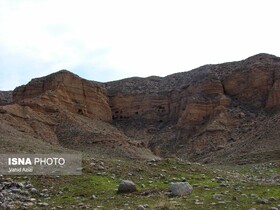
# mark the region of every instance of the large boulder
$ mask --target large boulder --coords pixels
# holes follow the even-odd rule
[[[126,180],[122,180],[120,184],[119,185],[118,189],[118,193],[129,193],[133,192],[137,190],[136,187],[136,186],[132,181]]]
[[[193,189],[191,185],[187,182],[179,182],[171,184],[170,188],[171,192],[171,195],[176,196],[181,196],[186,195],[191,193]]]

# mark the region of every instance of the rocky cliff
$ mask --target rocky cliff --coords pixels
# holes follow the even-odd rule
[[[15,89],[12,94],[13,98],[12,103],[0,107],[1,130],[0,141],[5,142],[5,148],[1,147],[7,151],[18,152],[19,147],[21,152],[33,151],[38,149],[37,144],[41,145],[43,141],[55,146],[56,149],[59,145],[66,148],[83,151],[87,153],[114,156],[119,156],[137,158],[155,157],[150,151],[127,137],[120,131],[110,124],[112,120],[112,115],[105,89],[97,83],[83,79],[68,71],[63,70],[56,73],[40,78],[33,79],[26,85],[21,86]],[[33,139],[33,143],[26,145],[20,145],[18,137],[24,142],[29,142]],[[18,132],[22,134],[14,136]],[[14,139],[10,142],[6,139]]]
[[[103,121],[110,122],[111,120],[111,112],[110,108],[108,104],[108,99],[106,95],[105,90],[99,85],[81,78],[66,70],[62,70],[54,74],[45,77],[34,79],[26,85],[21,86],[17,88],[13,91],[13,102],[18,103],[23,105],[36,106],[37,109],[41,109],[45,110],[45,106],[49,106],[50,109],[52,104],[68,110],[73,113],[84,115],[92,118],[99,119]]]
[[[0,105],[4,105],[8,104],[12,102],[12,91],[0,91]]]
[[[190,71],[178,73],[164,77],[130,78],[103,84],[83,79],[65,70],[60,71],[45,77],[34,79],[26,85],[16,88],[13,92],[13,102],[3,103],[0,107],[0,117],[2,122],[16,130],[51,143],[85,151],[101,151],[135,157],[152,156],[150,149],[157,155],[164,156],[178,156],[188,159],[206,162],[218,161],[249,162],[263,161],[267,159],[280,159],[280,144],[278,139],[280,128],[279,122],[280,118],[279,108],[280,102],[280,58],[266,54],[258,54],[242,61],[213,65],[206,65]]]
[[[166,77],[130,78],[105,84],[110,100],[110,105],[112,109],[113,123],[131,137],[143,141],[155,152],[162,155],[175,155],[198,160],[211,161],[221,152],[231,149],[239,150],[240,145],[247,144],[248,136],[254,133],[261,133],[261,119],[268,122],[272,111],[274,117],[278,116],[279,98],[279,88],[280,58],[266,54],[259,54],[242,61],[203,66],[188,72],[177,73]],[[253,141],[244,153],[250,154],[261,150],[254,147],[257,142],[262,141],[261,145],[266,144],[265,152],[272,150],[271,155],[275,154],[276,158],[280,158],[278,153],[280,146],[279,140],[274,138],[269,139],[271,135],[258,137]],[[249,126],[250,122],[256,127]],[[276,128],[272,133],[278,132]]]

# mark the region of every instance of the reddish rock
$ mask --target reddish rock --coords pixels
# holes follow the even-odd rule
[[[24,152],[37,151],[39,146],[46,144],[49,150],[58,147],[82,151],[88,153],[107,155],[111,157],[116,156],[135,158],[154,158],[155,156],[141,144],[132,141],[120,131],[109,123],[112,121],[111,109],[108,104],[108,98],[106,94],[106,90],[99,84],[81,78],[67,71],[64,70],[45,77],[34,79],[26,85],[16,88],[13,93],[13,103],[9,105],[0,106],[0,114],[1,128],[0,139],[5,140],[1,147],[2,151]],[[21,145],[21,137],[24,136],[23,142],[32,142],[31,144],[25,145]],[[7,139],[12,139],[10,143]],[[44,144],[40,143],[42,140]]]
[[[105,85],[108,92],[113,114],[113,123],[123,130],[128,137],[144,141],[155,153],[163,155],[179,155],[197,160],[209,156],[218,151],[222,152],[228,150],[228,145],[232,145],[232,142],[246,141],[245,133],[257,133],[256,129],[247,125],[243,125],[243,121],[258,120],[258,112],[265,111],[269,108],[276,108],[280,102],[280,84],[279,80],[280,58],[265,54],[259,54],[242,61],[213,65],[206,65],[191,71],[170,75],[166,77],[133,78],[107,83]],[[254,151],[256,147],[250,147],[249,151]],[[264,119],[268,119],[265,113]]]
[[[272,88],[270,90],[268,98],[266,105],[267,108],[270,108],[275,107],[280,105],[280,73],[279,71],[275,71],[274,74],[274,82]]]
[[[155,154],[165,156],[178,156],[192,160],[208,162],[215,161],[231,161],[246,160],[250,158],[254,160],[277,159],[280,149],[279,141],[280,129],[280,57],[264,54],[258,54],[242,61],[213,65],[206,65],[190,71],[175,74],[164,77],[132,78],[102,84],[85,80],[65,70],[41,78],[35,79],[26,85],[16,88],[13,93],[13,100],[0,107],[1,126],[10,128],[53,144],[59,144],[69,148],[92,152],[94,150],[103,153],[136,157],[151,156],[150,151],[144,147],[149,147]]]
[[[110,108],[108,104],[108,99],[105,90],[99,85],[89,81],[81,78],[65,70],[60,71],[45,77],[34,79],[26,85],[16,88],[13,93],[13,101],[16,103],[32,105],[39,108],[43,104],[45,103],[50,105],[51,104],[64,108],[74,113],[81,114],[93,118],[102,120],[107,122],[111,122],[111,112]]]
[[[274,78],[274,69],[268,69],[266,64],[256,64],[248,66],[244,71],[244,69],[237,71],[227,77],[223,82],[226,94],[232,96],[237,97],[240,101],[253,106],[257,108],[262,108],[265,106],[268,95],[272,87]]]

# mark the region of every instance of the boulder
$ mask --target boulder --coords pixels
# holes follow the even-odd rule
[[[120,184],[119,185],[118,189],[118,193],[129,193],[133,192],[137,190],[136,187],[136,186],[132,181],[126,180],[122,180]]]
[[[146,209],[143,205],[139,205],[136,210],[145,210]]]
[[[176,196],[181,196],[186,195],[191,193],[193,189],[191,185],[187,182],[179,182],[171,184],[170,188],[171,192],[171,195]]]

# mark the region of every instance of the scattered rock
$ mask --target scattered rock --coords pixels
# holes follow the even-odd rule
[[[256,203],[261,204],[267,204],[268,202],[268,200],[266,199],[258,198],[256,201]]]
[[[49,204],[45,202],[41,202],[37,204],[40,206],[48,206]]]
[[[24,206],[29,207],[34,206],[34,203],[30,202],[27,202],[23,204]]]
[[[30,191],[31,193],[36,194],[38,192],[36,188],[31,188]]]
[[[232,200],[235,201],[237,201],[238,200],[236,196],[232,196]]]
[[[276,198],[272,197],[271,196],[268,200],[272,202],[276,201]]]
[[[220,200],[222,200],[224,196],[221,194],[214,194],[213,197],[213,199]]]
[[[36,202],[36,199],[34,198],[30,198],[29,201],[32,202]]]
[[[21,189],[15,188],[10,190],[12,191],[10,192],[15,193],[17,193],[18,194],[22,192]]]
[[[100,165],[98,166],[98,170],[105,170],[105,167]]]
[[[220,201],[216,204],[219,205],[225,205],[226,203],[226,201]]]
[[[92,199],[96,199],[97,197],[95,195],[91,195],[90,199],[91,198]]]
[[[143,208],[148,208],[150,206],[147,204],[142,205],[145,207]]]
[[[136,210],[145,210],[146,209],[143,205],[139,205]]]

